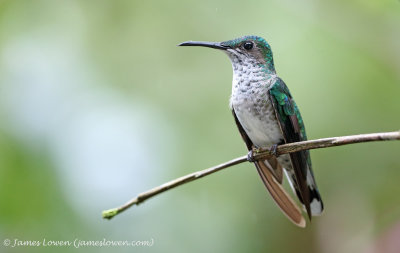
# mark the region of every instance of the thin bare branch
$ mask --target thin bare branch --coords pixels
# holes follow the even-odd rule
[[[277,155],[280,155],[295,152],[303,150],[323,148],[365,142],[395,140],[400,140],[400,131],[396,131],[394,132],[376,133],[337,137],[326,138],[279,145],[276,150]],[[221,170],[247,161],[247,155],[246,155],[204,170],[198,171],[176,179],[170,181],[140,194],[123,205],[119,207],[103,211],[103,218],[110,219],[127,209],[133,205],[137,205],[152,197],[168,190],[187,183],[193,181]],[[271,152],[268,150],[259,150],[254,155],[254,160],[261,160],[272,156]]]

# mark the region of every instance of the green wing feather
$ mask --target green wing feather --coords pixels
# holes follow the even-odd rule
[[[300,112],[287,87],[283,81],[278,77],[270,89],[270,98],[274,107],[276,116],[278,120],[285,142],[288,143],[307,140],[304,124]],[[295,177],[292,183],[300,200],[304,205],[310,218],[311,218],[311,213],[310,202],[315,199],[321,203],[321,209],[322,207],[322,202],[314,180],[309,150],[292,153],[290,155],[291,161],[293,166]],[[311,173],[312,180],[307,181],[307,173]]]

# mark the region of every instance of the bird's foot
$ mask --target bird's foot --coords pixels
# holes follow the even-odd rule
[[[277,150],[278,144],[273,144],[270,149],[269,152],[270,150],[270,154],[276,157],[279,156],[277,154]]]
[[[254,150],[250,150],[247,155],[247,161],[250,162],[254,163],[255,161],[253,151]]]
[[[254,163],[256,161],[255,157],[255,153],[256,154],[261,150],[257,148],[254,148],[250,150],[247,155],[247,161]]]

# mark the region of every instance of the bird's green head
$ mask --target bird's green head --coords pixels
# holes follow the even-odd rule
[[[190,41],[179,44],[179,46],[200,46],[214,48],[222,50],[226,52],[230,58],[234,66],[238,64],[246,63],[255,64],[259,65],[267,74],[275,73],[273,58],[271,48],[267,41],[261,37],[255,36],[244,36],[236,39],[220,42],[208,42]]]

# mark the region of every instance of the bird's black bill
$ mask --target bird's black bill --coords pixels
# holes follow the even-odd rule
[[[225,50],[229,48],[229,46],[224,45],[219,42],[210,42],[192,41],[186,41],[188,42],[184,42],[177,45],[180,46],[199,46],[212,48]]]

